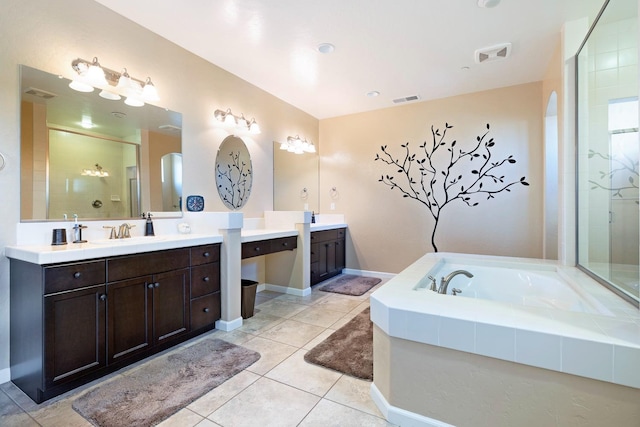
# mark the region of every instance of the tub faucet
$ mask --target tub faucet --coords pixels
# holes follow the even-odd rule
[[[438,293],[442,294],[446,294],[449,283],[456,275],[463,274],[471,279],[474,275],[465,270],[457,270],[450,273],[445,277],[442,277],[441,280],[440,286],[438,290]]]

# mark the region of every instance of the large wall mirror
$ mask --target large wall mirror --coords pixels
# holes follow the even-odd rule
[[[274,210],[306,210],[319,213],[319,158],[318,153],[308,153],[298,154],[281,149],[281,143],[274,142]]]
[[[99,97],[100,89],[86,94],[69,88],[69,80],[21,64],[21,221],[61,220],[76,215],[83,219],[115,219],[136,217],[147,211],[181,214],[182,196],[181,114],[157,106],[147,105],[136,107],[125,105],[122,100],[110,100]]]

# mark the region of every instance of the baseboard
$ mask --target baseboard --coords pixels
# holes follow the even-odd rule
[[[289,287],[277,285],[268,284],[264,284],[264,290],[272,291],[287,294],[298,296],[307,296],[311,294],[311,289],[310,287],[303,289]]]
[[[390,273],[373,271],[345,268],[342,272],[343,274],[347,274],[359,276],[370,276],[377,277],[383,279],[390,279],[396,276],[396,274]]]
[[[1,370],[0,371],[0,384],[2,384],[6,383],[10,381],[10,368],[6,368]]]
[[[215,323],[215,328],[227,332],[231,331],[238,328],[242,326],[243,322],[242,316],[238,318],[231,321],[217,320]]]
[[[427,417],[390,405],[374,383],[371,384],[370,393],[372,399],[378,408],[389,423],[405,427],[454,427],[456,426]]]

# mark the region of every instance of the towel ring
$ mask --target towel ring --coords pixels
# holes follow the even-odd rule
[[[6,159],[4,155],[0,151],[0,171],[4,169],[6,165]]]

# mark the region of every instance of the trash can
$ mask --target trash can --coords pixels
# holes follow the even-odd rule
[[[255,303],[256,293],[258,282],[251,280],[241,279],[241,315],[243,319],[251,318],[254,314],[254,309]]]

